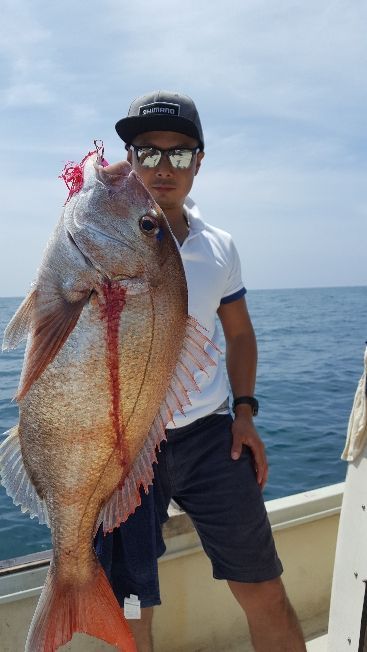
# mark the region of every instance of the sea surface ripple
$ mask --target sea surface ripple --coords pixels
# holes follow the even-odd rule
[[[357,384],[363,370],[363,357],[367,332],[367,287],[348,287],[249,291],[246,298],[257,336],[259,353],[258,377],[256,394],[260,403],[260,411],[255,423],[265,442],[270,466],[270,476],[264,494],[266,500],[308,490],[343,481],[346,473],[346,464],[339,459],[344,445],[349,416]],[[51,547],[49,529],[21,513],[0,486],[0,561]],[[24,353],[24,345],[15,350],[0,354],[0,436],[18,422],[18,407],[12,400],[18,384]],[[0,298],[0,332],[2,333],[20,303],[20,298]]]

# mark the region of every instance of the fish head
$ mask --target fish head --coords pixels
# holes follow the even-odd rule
[[[166,262],[168,257],[180,258],[178,250],[167,221],[162,211],[148,191],[140,178],[127,161],[122,161],[104,167],[97,155],[90,155],[86,161],[83,170],[83,184],[80,190],[67,202],[64,213],[64,224],[68,234],[87,260],[102,276],[112,280],[127,278],[141,278],[149,273],[150,284],[155,285],[162,280],[162,265]]]

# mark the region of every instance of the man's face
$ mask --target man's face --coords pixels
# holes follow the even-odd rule
[[[167,156],[163,155],[156,168],[145,168],[140,165],[135,152],[129,151],[128,160],[139,175],[157,203],[164,210],[181,210],[185,200],[191,189],[194,178],[199,169],[204,153],[200,152],[194,155],[191,166],[187,169],[175,169],[169,161]],[[133,139],[133,145],[165,149],[186,148],[193,149],[199,144],[194,138],[176,132],[162,131],[153,131],[140,134]]]

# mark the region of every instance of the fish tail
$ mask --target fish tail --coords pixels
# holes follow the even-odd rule
[[[69,642],[75,632],[85,633],[100,639],[114,646],[121,652],[138,652],[135,643],[127,622],[117,601],[102,567],[98,564],[97,571],[91,580],[81,586],[65,585],[58,580],[54,567],[51,566],[30,627],[24,652],[56,652],[59,647]]]

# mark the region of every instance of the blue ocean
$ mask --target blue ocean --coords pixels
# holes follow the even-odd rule
[[[257,391],[261,409],[255,423],[266,444],[270,467],[270,476],[265,492],[266,500],[336,483],[345,480],[346,464],[339,459],[345,439],[348,420],[357,384],[363,370],[363,357],[367,332],[367,287],[349,287],[248,291],[247,301],[258,340],[259,357]],[[0,560],[11,558],[50,548],[51,543],[48,529],[21,513],[0,486]],[[20,348],[0,355],[0,434],[16,424],[18,416],[17,406],[12,400],[17,388],[22,364],[24,349]],[[20,298],[0,298],[0,328],[1,334],[20,303]]]

